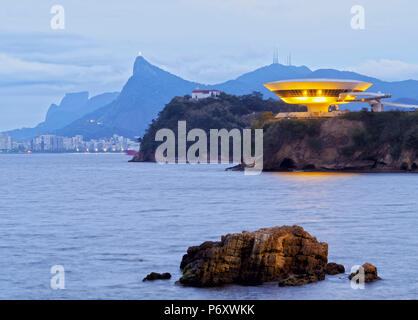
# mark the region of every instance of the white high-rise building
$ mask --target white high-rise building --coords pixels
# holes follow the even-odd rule
[[[11,151],[12,149],[13,144],[12,137],[7,135],[1,134],[0,135],[0,151]]]
[[[46,152],[62,152],[64,149],[64,142],[63,137],[56,136],[54,135],[40,135],[32,140],[32,145],[33,145],[32,149],[35,151]]]

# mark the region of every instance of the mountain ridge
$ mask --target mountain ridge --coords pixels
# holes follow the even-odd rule
[[[14,140],[21,141],[29,140],[38,135],[45,134],[54,134],[59,129],[70,124],[74,121],[95,110],[102,107],[115,99],[119,94],[119,92],[107,92],[89,98],[89,93],[86,91],[80,92],[66,93],[59,104],[51,104],[48,110],[44,121],[32,128],[23,128],[2,132],[8,135],[12,136]]]
[[[106,137],[116,134],[125,135],[129,137],[142,136],[152,121],[164,107],[173,97],[191,94],[192,90],[198,87],[202,89],[217,89],[228,94],[241,95],[248,94],[254,91],[259,91],[267,98],[278,99],[274,94],[264,87],[263,83],[275,81],[299,78],[321,78],[350,79],[372,82],[371,91],[380,91],[392,94],[392,101],[409,99],[413,101],[418,100],[418,80],[409,80],[390,82],[349,71],[342,71],[334,69],[319,69],[313,71],[305,66],[289,66],[278,64],[272,64],[264,66],[243,74],[234,79],[211,85],[190,81],[184,79],[148,62],[143,56],[138,56],[135,60],[132,70],[132,75],[127,81],[118,95],[111,101],[96,108],[74,120],[59,127],[51,128],[48,132],[60,135],[71,136],[82,133],[87,138],[97,138]],[[342,108],[359,109],[364,106],[349,105]],[[20,130],[6,131],[15,138]],[[42,123],[31,134],[42,132]],[[52,108],[50,115],[45,118],[51,117],[56,107]]]

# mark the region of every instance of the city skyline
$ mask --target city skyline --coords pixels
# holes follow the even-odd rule
[[[100,152],[123,152],[129,150],[139,150],[139,143],[128,138],[114,134],[111,138],[92,139],[85,141],[83,135],[77,135],[73,137],[66,137],[50,134],[46,134],[37,136],[32,139],[22,142],[14,141],[11,136],[4,134],[0,134],[0,153],[27,153],[40,152],[53,153],[76,152],[91,152],[95,153]]]

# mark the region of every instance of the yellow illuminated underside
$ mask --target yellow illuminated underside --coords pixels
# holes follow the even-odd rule
[[[289,104],[302,104],[307,106],[309,112],[327,112],[330,105],[340,104],[344,104],[349,103],[349,100],[353,100],[354,97],[347,96],[344,101],[340,101],[337,97],[323,97],[320,96],[316,97],[280,97],[283,101]]]
[[[346,103],[350,102],[346,100],[353,100],[354,98],[355,97],[347,96],[344,101],[339,101],[338,98],[334,97],[323,97],[319,96],[319,97],[280,97],[284,102],[291,104],[321,104],[326,103],[330,105],[335,104],[339,104]]]
[[[345,97],[343,101],[339,100],[339,93],[354,91],[357,92],[363,91],[370,87],[373,84],[364,82],[352,80],[322,79],[311,79],[309,80],[287,80],[269,83],[264,85],[286,103],[306,105],[308,109],[308,112],[328,112],[329,106],[332,105],[348,103],[356,98],[349,95]]]

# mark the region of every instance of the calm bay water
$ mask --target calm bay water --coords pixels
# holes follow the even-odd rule
[[[241,172],[225,172],[223,165],[160,165],[149,163],[128,163],[129,157],[118,154],[37,154],[33,155],[0,155],[0,299],[236,299],[418,299],[418,174],[294,174],[264,173],[258,176],[246,176]],[[329,243],[329,261],[345,264],[347,274],[353,265],[370,262],[376,265],[383,280],[366,286],[365,290],[352,290],[346,275],[328,276],[325,281],[300,287],[279,288],[276,282],[254,287],[232,285],[214,289],[187,288],[174,284],[181,276],[179,264],[188,246],[197,245],[208,240],[217,241],[224,234],[273,226],[298,224],[320,240]],[[50,268],[54,265],[63,265],[66,272],[66,290],[52,290],[50,286]],[[142,278],[151,271],[170,272],[173,276],[170,281],[141,282]]]

